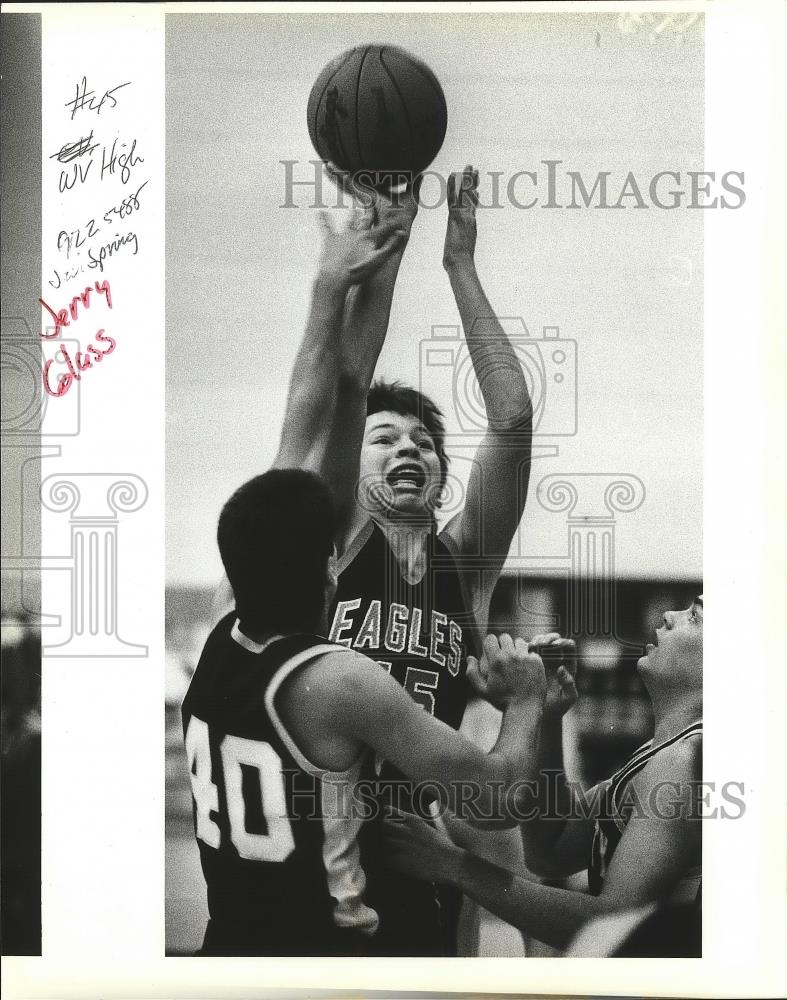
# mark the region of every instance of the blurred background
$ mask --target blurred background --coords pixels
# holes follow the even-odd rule
[[[305,108],[312,83],[328,60],[352,46],[371,41],[400,45],[431,65],[445,89],[449,116],[447,139],[432,169],[444,176],[470,162],[481,170],[481,202],[490,202],[490,172],[537,171],[543,200],[547,159],[582,175],[589,190],[598,172],[608,171],[613,201],[631,171],[644,190],[658,171],[685,171],[720,168],[703,162],[704,58],[702,17],[690,14],[541,13],[464,15],[397,13],[372,15],[167,15],[167,951],[187,955],[200,944],[206,918],[178,709],[210,625],[210,601],[222,573],[214,538],[219,509],[235,487],[269,466],[277,450],[289,376],[305,319],[320,246],[312,187],[297,188],[288,209],[283,160],[296,161],[295,179],[314,179]],[[580,701],[566,718],[566,756],[574,775],[588,785],[605,776],[651,734],[652,718],[634,667],[643,643],[665,609],[685,607],[702,587],[703,213],[689,210],[520,210],[508,204],[503,211],[479,211],[478,269],[491,303],[512,329],[537,340],[558,336],[575,362],[575,391],[546,401],[557,423],[540,427],[527,510],[493,604],[492,625],[528,635],[553,628],[575,636],[580,652]],[[441,263],[445,207],[421,212],[403,262],[379,372],[427,390],[445,412],[456,497],[462,497],[474,445],[466,424],[477,389],[459,377],[459,362],[447,379],[428,362],[428,342],[451,335],[459,319]],[[624,480],[637,500],[611,511],[603,487],[593,504],[583,496],[569,509],[545,502],[538,486],[554,475],[581,490],[595,479]],[[481,954],[522,954],[522,943],[510,929],[486,917],[481,930]],[[495,712],[477,704],[468,712],[467,729],[481,745],[494,742]],[[578,564],[572,542],[581,536],[588,543]],[[572,433],[556,429],[568,411]]]
[[[41,16],[3,10],[0,37],[0,202],[0,293],[3,299],[0,320],[0,368],[2,372],[2,405],[0,450],[2,531],[0,541],[3,569],[0,579],[1,653],[1,699],[0,861],[2,954],[7,955],[37,955],[41,953],[41,713],[40,582],[41,534],[40,499],[42,446],[40,433],[44,404],[40,375],[41,349],[37,332],[41,312],[37,305],[41,278],[41,171],[30,167],[41,163]]]

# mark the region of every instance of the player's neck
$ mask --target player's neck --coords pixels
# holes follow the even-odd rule
[[[702,718],[702,693],[671,692],[659,692],[656,696],[652,696],[655,722],[654,744],[660,744],[681,732],[697,721]]]
[[[383,532],[390,548],[396,558],[403,576],[410,584],[416,584],[420,582],[426,570],[427,552],[427,540],[432,530],[432,522],[421,520],[411,522],[401,519],[393,520],[381,519],[375,521]]]

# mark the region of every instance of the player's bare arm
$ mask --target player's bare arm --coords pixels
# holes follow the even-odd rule
[[[687,790],[698,777],[697,749],[680,744],[649,764],[637,779],[637,798],[642,807],[629,821],[609,869],[602,892],[598,897],[535,883],[464,851],[441,833],[418,818],[400,814],[389,826],[388,846],[393,865],[411,876],[454,884],[492,912],[521,931],[557,948],[565,949],[582,926],[593,918],[668,898],[687,868],[700,863],[700,822],[690,807],[668,817],[655,807],[658,788],[666,782]]]
[[[443,260],[459,311],[472,362],[486,410],[488,429],[475,455],[463,510],[446,528],[462,555],[483,555],[488,562],[480,593],[472,593],[480,629],[486,629],[491,592],[504,563],[524,509],[529,481],[532,440],[532,404],[519,360],[483,289],[475,264],[478,172],[468,165],[463,172],[451,174],[448,185],[449,214]],[[475,574],[467,574],[471,592],[478,587]]]
[[[571,786],[566,775],[563,756],[563,718],[577,701],[576,674],[576,648],[573,640],[561,638],[557,632],[533,636],[528,647],[540,653],[545,664],[547,687],[538,756],[533,772],[528,777],[530,790],[519,799],[523,817],[528,815],[528,821],[520,824],[526,864],[533,873],[543,877],[561,878],[586,868],[593,835],[591,795],[586,796],[583,809],[576,800],[578,794]]]
[[[305,332],[297,356],[290,385],[279,452],[274,463],[275,468],[300,468],[320,474],[331,486],[340,509],[346,509],[354,497],[354,487],[343,464],[346,448],[331,448],[333,422],[342,411],[346,396],[357,390],[352,376],[353,361],[342,333],[346,300],[350,289],[369,279],[395,252],[406,237],[394,220],[374,227],[367,225],[363,212],[357,212],[354,221],[344,230],[338,229],[327,212],[320,212],[323,235],[323,245],[318,274],[313,285],[311,305]]]
[[[367,280],[350,288],[346,298],[341,330],[342,384],[341,406],[337,407],[330,429],[330,453],[337,460],[333,470],[343,481],[343,493],[354,492],[359,473],[359,460],[365,425],[367,396],[387,333],[397,276],[418,209],[419,179],[402,191],[388,193],[369,188],[329,163],[326,168],[331,178],[362,208],[358,223],[373,233],[393,227],[400,236],[394,251]],[[340,554],[365,520],[364,512],[356,507],[349,512],[355,516],[346,520],[343,536],[337,540]]]
[[[297,674],[283,693],[282,708],[294,739],[318,766],[336,770],[349,767],[363,748],[371,748],[415,782],[435,783],[444,805],[461,812],[461,796],[473,795],[473,812],[482,817],[495,816],[499,826],[512,826],[516,820],[504,811],[514,800],[504,795],[537,751],[539,721],[546,683],[542,661],[536,653],[529,653],[523,640],[488,635],[485,644],[485,659],[488,663],[487,682],[504,714],[496,744],[487,755],[447,725],[423,710],[386,671],[359,654],[329,654]],[[480,665],[471,657],[470,671],[478,671]]]
[[[558,878],[586,868],[593,830],[588,807],[576,808],[575,794],[566,777],[563,760],[562,718],[577,701],[575,643],[554,633],[535,635],[528,644],[528,650],[539,653],[544,663],[547,684],[541,719],[538,752],[527,760],[527,769],[520,773],[521,787],[517,802],[518,813],[529,820],[520,825],[525,861],[530,871],[539,876]],[[469,676],[471,685],[479,696],[493,702],[483,668]],[[461,824],[455,819],[447,824],[453,838],[464,847]]]

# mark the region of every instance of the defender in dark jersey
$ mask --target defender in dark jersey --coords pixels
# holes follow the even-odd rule
[[[455,807],[469,787],[481,808],[505,819],[511,780],[536,752],[537,730],[530,721],[547,685],[542,661],[519,639],[487,637],[484,648],[492,689],[504,708],[500,737],[488,756],[424,711],[386,671],[359,653],[325,639],[328,608],[336,590],[335,515],[329,490],[316,476],[299,470],[274,470],[245,484],[227,503],[220,518],[218,537],[222,560],[235,595],[236,609],[217,625],[209,637],[183,704],[183,724],[193,793],[195,826],[208,893],[210,920],[201,955],[380,955],[381,899],[373,890],[381,817],[373,760],[383,758],[408,777],[406,800],[418,801],[420,788],[441,807]],[[416,917],[428,936],[432,921],[428,909]],[[478,662],[470,658],[470,673],[479,672]],[[363,837],[365,830],[378,831],[372,840]]]
[[[560,720],[572,697],[565,698],[567,676],[548,671],[551,681],[539,709],[541,758],[522,777],[532,784],[520,803],[523,819],[521,828],[529,869],[554,880],[588,868],[590,894],[577,893],[527,881],[457,847],[424,822],[413,817],[392,826],[388,842],[391,858],[404,873],[457,885],[483,905],[524,932],[558,948],[565,948],[587,921],[614,912],[637,909],[651,903],[696,907],[699,922],[701,846],[700,799],[702,728],[702,640],[703,600],[699,596],[687,610],[666,613],[655,639],[639,662],[639,671],[654,705],[655,737],[609,779],[581,797],[567,783],[562,763]],[[544,652],[560,639],[552,633],[532,640]]]

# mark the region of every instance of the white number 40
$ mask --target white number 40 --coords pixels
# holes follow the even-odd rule
[[[244,859],[273,862],[283,862],[295,848],[290,821],[287,815],[285,790],[281,759],[269,744],[228,735],[220,743],[231,839],[238,853]],[[196,836],[209,846],[218,849],[221,841],[221,830],[210,814],[219,811],[218,788],[212,780],[212,774],[208,725],[193,715],[187,729],[185,744],[193,794],[196,805]],[[242,765],[254,768],[258,774],[263,812],[268,830],[267,834],[249,833],[246,827],[246,806],[242,792]]]

